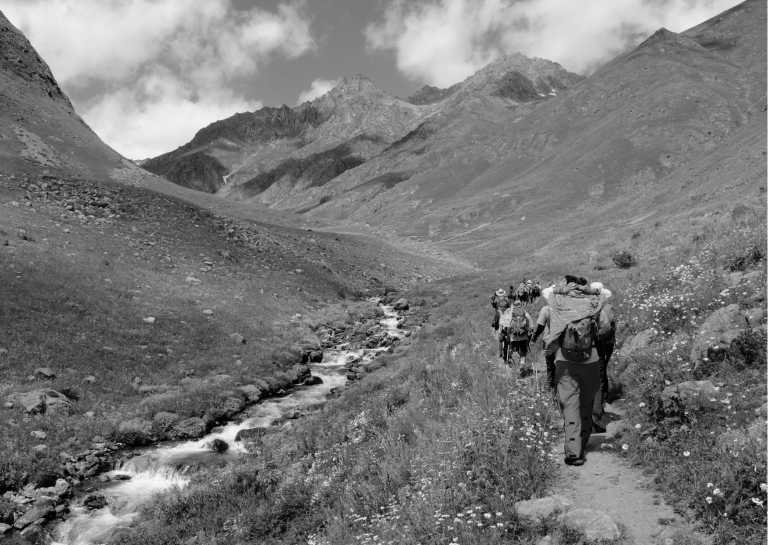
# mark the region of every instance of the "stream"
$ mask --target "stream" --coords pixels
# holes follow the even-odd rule
[[[205,466],[206,461],[217,464],[225,457],[235,457],[247,450],[240,441],[234,441],[239,431],[254,428],[266,428],[291,412],[315,407],[324,403],[330,394],[347,384],[346,367],[351,361],[364,366],[388,348],[348,349],[345,344],[324,351],[322,362],[310,364],[311,374],[322,379],[322,383],[310,386],[298,386],[283,397],[266,399],[248,408],[242,420],[219,427],[200,439],[178,443],[157,445],[143,450],[137,455],[124,461],[119,467],[102,475],[102,479],[108,480],[95,491],[106,499],[106,505],[95,510],[81,505],[88,493],[78,495],[69,502],[69,515],[53,527],[51,545],[95,545],[106,542],[119,530],[129,527],[144,506],[148,505],[158,494],[173,489],[182,489],[190,483],[195,474],[189,468]],[[398,313],[389,306],[379,305],[385,315],[378,323],[390,338],[401,339],[405,334],[398,326]],[[210,445],[217,439],[226,442],[229,447],[225,453],[214,452]]]

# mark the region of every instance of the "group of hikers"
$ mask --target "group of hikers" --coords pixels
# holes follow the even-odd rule
[[[607,366],[613,352],[615,339],[615,324],[610,303],[611,292],[599,282],[589,283],[584,277],[565,275],[564,280],[541,290],[539,282],[525,279],[516,287],[510,287],[509,293],[501,287],[489,298],[495,313],[492,326],[498,333],[499,355],[507,365],[512,365],[514,353],[519,356],[520,376],[524,378],[534,373],[535,363],[527,364],[529,349],[542,336],[547,375],[547,383],[554,395],[564,420],[565,449],[565,464],[578,466],[583,465],[585,448],[592,432],[604,433],[604,407],[608,389]],[[546,304],[540,309],[535,324],[523,303],[530,303],[541,296]]]

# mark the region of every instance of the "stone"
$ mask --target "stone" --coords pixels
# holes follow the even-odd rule
[[[321,377],[314,375],[311,376],[304,380],[303,385],[308,386],[312,386],[316,385],[323,384],[323,381]]]
[[[208,316],[212,316],[214,313],[215,312],[211,309],[204,309],[202,312],[203,315]]]
[[[226,452],[229,447],[228,443],[221,439],[217,438],[213,439],[209,445],[209,447],[213,452],[222,453]]]
[[[51,368],[47,367],[37,367],[34,372],[35,378],[45,380],[52,380],[56,378],[56,374]]]
[[[101,494],[90,494],[84,498],[82,503],[84,507],[90,510],[95,510],[103,508],[107,505],[107,500],[105,496]]]
[[[55,414],[59,413],[70,414],[72,407],[70,400],[62,393],[51,389],[39,389],[28,392],[13,394],[12,398],[8,401],[19,403],[28,414],[37,414],[48,413]]]
[[[95,417],[95,412],[91,410],[87,411],[84,414],[85,417],[90,419]]]
[[[13,409],[14,405],[15,406],[13,402],[11,401],[7,401],[3,403],[3,408],[8,409]]]
[[[604,512],[591,509],[577,508],[568,511],[560,517],[560,521],[563,526],[568,529],[579,533],[583,535],[587,542],[596,542],[619,539],[621,533],[617,525],[609,515]]]
[[[84,377],[82,382],[88,384],[92,384],[96,382],[96,377],[93,375],[88,375]]]
[[[672,403],[676,398],[681,400],[686,407],[694,409],[703,408],[715,408],[720,406],[719,399],[720,394],[719,389],[711,381],[705,380],[699,381],[687,381],[674,385],[670,385],[663,390],[661,398],[664,403]]]
[[[152,443],[152,422],[143,418],[133,418],[120,423],[115,434],[116,441],[130,447],[135,446],[144,446]]]
[[[207,430],[206,422],[201,417],[190,417],[174,424],[169,431],[169,435],[174,439],[195,439],[204,435]]]
[[[235,442],[253,442],[258,440],[268,433],[265,428],[248,428],[239,430],[235,436]]]
[[[40,444],[33,446],[31,450],[36,454],[38,455],[42,455],[46,453],[48,449],[48,446],[43,444]]]
[[[247,342],[244,336],[239,333],[233,333],[229,335],[229,336],[235,344],[246,344]]]
[[[396,311],[407,311],[409,308],[409,304],[408,300],[404,298],[399,298],[393,305],[393,309]]]
[[[732,304],[716,310],[707,317],[700,327],[693,340],[689,358],[695,367],[701,364],[708,356],[711,348],[727,349],[732,341],[746,324],[743,314],[740,310],[738,304]]]
[[[143,317],[143,322],[149,324],[154,324],[156,320],[157,319],[153,316]]]
[[[520,501],[514,504],[515,511],[520,519],[532,524],[539,524],[546,520],[570,509],[572,504],[570,500],[560,495],[554,495],[546,497]]]
[[[52,516],[55,512],[54,508],[49,504],[34,506],[29,509],[20,517],[14,522],[14,528],[19,529],[19,530],[24,528],[39,520],[44,520]]]
[[[314,350],[309,352],[308,357],[308,361],[311,363],[321,363],[323,360],[323,352],[320,350]]]
[[[47,433],[41,430],[34,430],[30,432],[30,436],[34,438],[39,440],[43,440],[47,438]]]
[[[641,331],[635,335],[627,337],[616,355],[623,357],[628,357],[633,354],[648,348],[656,335],[655,331],[651,329],[647,329],[642,331]]]

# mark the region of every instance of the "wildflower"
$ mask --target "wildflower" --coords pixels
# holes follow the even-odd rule
[[[751,499],[752,503],[762,507],[764,503],[762,499],[756,497],[752,497]]]
[[[484,513],[484,515],[483,515],[485,519],[491,519],[492,516],[491,513]]]
[[[628,451],[629,449],[629,445],[625,443],[621,445],[621,447],[623,451]]]
[[[711,496],[707,496],[705,499],[705,500],[707,504],[711,504],[713,500]]]
[[[687,451],[683,451],[683,453],[682,453],[684,457],[689,457],[690,455],[690,451],[686,450]]]
[[[723,495],[722,491],[718,488],[716,488],[711,492],[716,496],[721,496]]]
[[[634,425],[635,429],[639,429],[643,426],[639,423],[638,423]]]
[[[640,402],[638,405],[639,408],[644,408],[646,405],[646,403],[644,402]]]
[[[706,485],[707,488],[712,488],[714,486],[713,483],[709,482]]]
[[[764,492],[768,491],[768,483],[761,483],[759,486],[760,490]]]

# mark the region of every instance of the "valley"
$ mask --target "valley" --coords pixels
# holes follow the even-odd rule
[[[21,545],[283,544],[500,544],[728,545],[765,543],[766,470],[766,18],[764,2],[750,0],[680,33],[661,29],[588,75],[576,74],[551,61],[512,53],[446,89],[427,85],[405,99],[386,92],[364,75],[348,75],[322,96],[295,106],[266,107],[211,123],[180,147],[136,164],[113,150],[84,123],[33,44],[0,12],[0,459],[0,541]],[[559,283],[566,273],[601,281],[613,291],[617,349],[609,367],[610,425],[589,442],[586,469],[561,464],[562,419],[545,382],[542,348],[531,344],[537,374],[524,378],[498,360],[488,296],[524,278]],[[534,319],[545,302],[537,299],[525,306]]]

